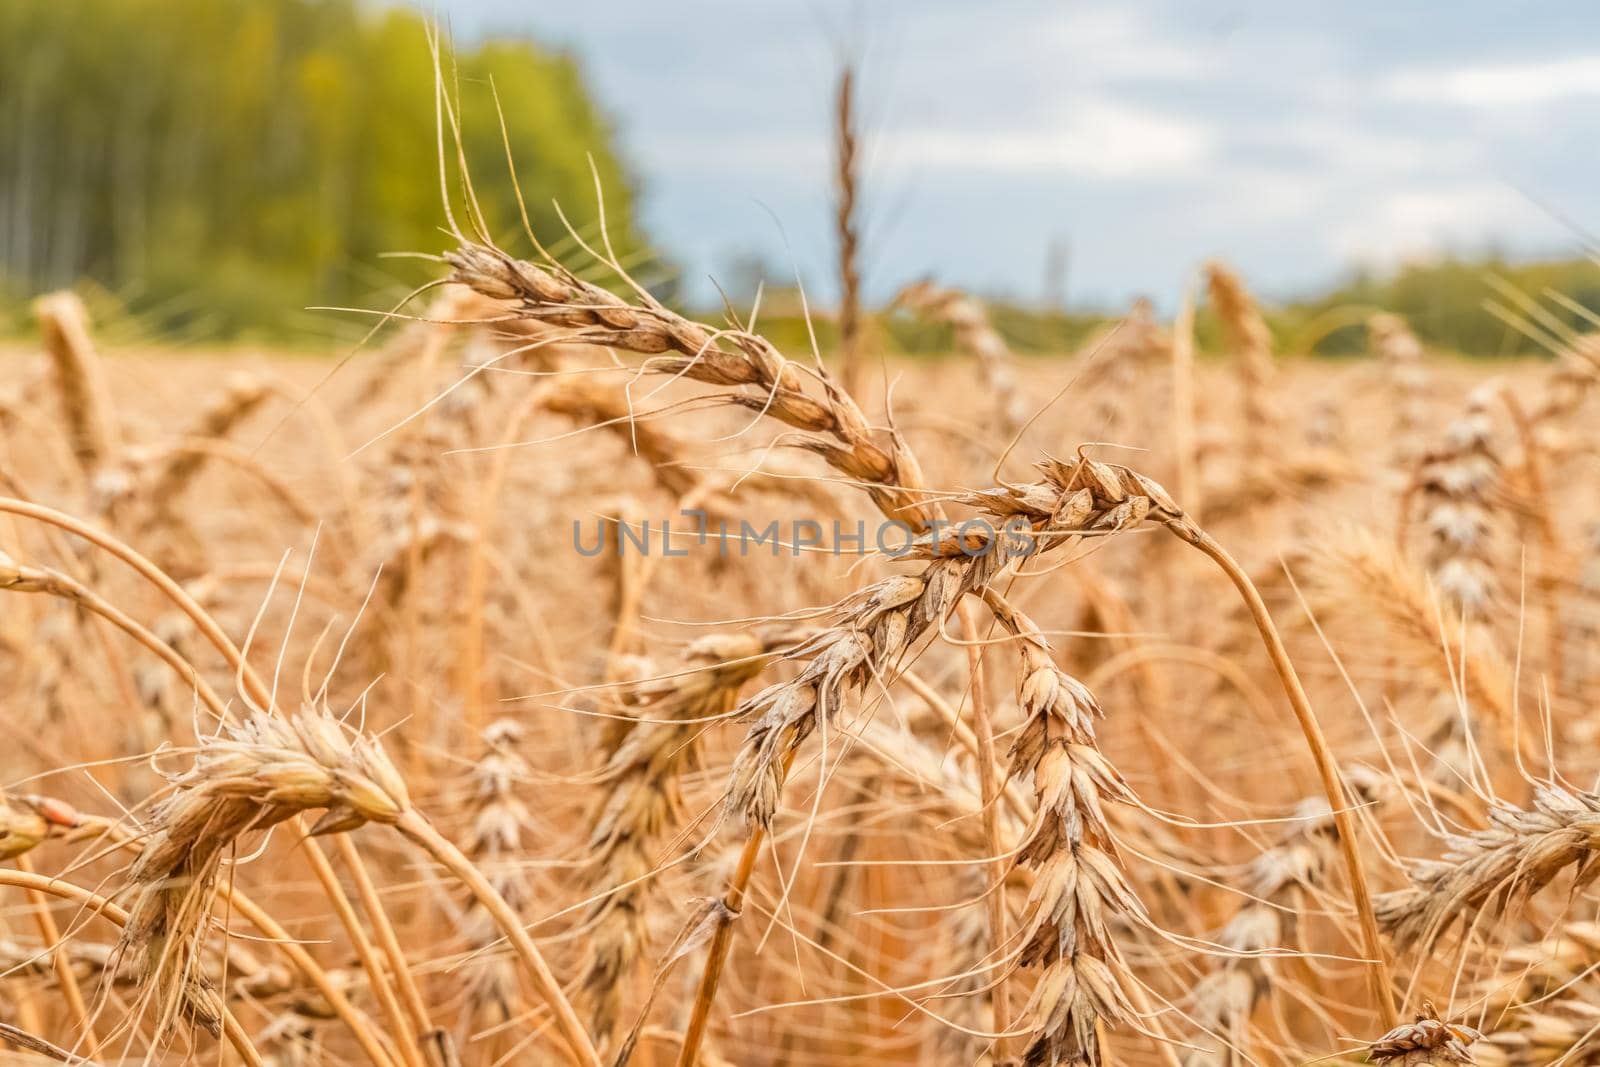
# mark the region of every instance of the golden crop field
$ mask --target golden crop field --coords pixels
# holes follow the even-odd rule
[[[1365,357],[1327,362],[1276,352],[1256,304],[1232,271],[1210,265],[1195,296],[1224,324],[1225,349],[1196,358],[1190,300],[1168,323],[1140,309],[1073,354],[1013,356],[972,298],[922,285],[901,306],[952,325],[958,353],[943,360],[871,359],[871,321],[850,332],[856,355],[778,349],[745,322],[697,323],[622,285],[609,290],[464,237],[438,274],[447,284],[347,362],[102,348],[73,296],[40,301],[44,343],[7,349],[0,401],[0,720],[5,724],[0,1012],[8,1062],[303,1064],[1216,1064],[1330,1062],[1537,1064],[1593,1062],[1600,1028],[1592,880],[1600,837],[1594,702],[1600,688],[1594,345],[1574,336],[1555,362],[1485,365],[1426,350],[1397,316],[1373,315]]]

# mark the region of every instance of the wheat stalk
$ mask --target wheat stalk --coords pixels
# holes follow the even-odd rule
[[[820,386],[820,397],[806,390],[806,375],[762,336],[738,328],[716,329],[685,319],[642,293],[637,306],[571,273],[553,261],[544,265],[516,259],[485,245],[465,243],[444,256],[453,268],[451,279],[493,299],[517,302],[519,316],[568,328],[567,338],[575,343],[616,348],[650,356],[642,368],[649,373],[684,378],[733,390],[725,401],[767,415],[804,432],[793,444],[817,454],[836,469],[860,483],[886,516],[924,530],[931,517],[914,493],[921,485],[920,470],[894,433],[881,446],[855,401],[820,370],[811,373]]]
[[[854,102],[854,70],[847,64],[840,72],[835,95],[835,184],[836,198],[834,215],[840,294],[838,319],[840,356],[842,365],[841,380],[844,391],[853,396],[859,395],[863,373],[861,286],[859,255],[858,191],[859,187],[858,144]]]
[[[1213,261],[1205,269],[1209,298],[1229,340],[1241,389],[1244,444],[1251,462],[1264,454],[1257,449],[1280,419],[1280,411],[1270,392],[1275,373],[1271,334],[1259,309],[1238,275],[1222,263]]]
[[[1026,416],[1013,365],[1014,357],[1004,339],[992,325],[984,308],[977,300],[955,289],[924,280],[904,288],[895,298],[894,303],[952,328],[956,346],[976,361],[986,389],[991,396],[1002,433],[1009,436],[1025,421]]]
[[[607,790],[593,815],[588,847],[600,884],[616,887],[590,909],[591,953],[582,981],[596,1036],[609,1037],[618,1022],[624,981],[633,965],[645,954],[648,880],[657,867],[657,851],[679,805],[677,780],[707,722],[728,714],[745,682],[758,675],[778,652],[806,638],[791,627],[773,626],[757,632],[713,635],[692,642],[674,673],[630,683],[620,695],[625,711],[641,720],[617,729],[602,776]]]
[[[1458,612],[1471,617],[1480,616],[1495,603],[1496,593],[1490,546],[1492,519],[1490,496],[1498,480],[1500,463],[1490,444],[1493,429],[1487,412],[1490,395],[1479,389],[1472,394],[1462,415],[1447,427],[1443,444],[1423,456],[1417,473],[1416,487],[1423,504],[1423,523],[1429,539],[1425,561],[1430,577]]]
[[[1391,416],[1391,448],[1395,463],[1402,469],[1407,469],[1415,462],[1422,449],[1420,437],[1427,413],[1427,391],[1430,379],[1423,363],[1423,347],[1403,318],[1395,314],[1381,313],[1370,317],[1366,324],[1370,343],[1382,362],[1390,392]]]

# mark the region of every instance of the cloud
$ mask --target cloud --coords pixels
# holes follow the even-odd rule
[[[1022,175],[1057,174],[1099,179],[1147,178],[1174,179],[1178,170],[1204,164],[1212,154],[1217,138],[1205,124],[1108,98],[1085,98],[1074,100],[1030,127],[957,129],[926,126],[887,131],[881,139],[885,163],[890,169],[937,168],[956,171]]]
[[[1204,165],[1214,153],[1218,137],[1205,124],[1107,98],[1079,98],[1027,124],[986,128],[940,125],[923,120],[877,130],[868,143],[872,176],[898,177],[907,173],[940,172],[1002,176],[1069,176],[1097,180],[1130,179],[1177,180],[1179,170]],[[729,138],[654,133],[635,140],[647,164],[687,172],[737,172],[774,181],[797,175],[813,185],[831,164],[832,143],[828,134],[759,132]]]
[[[679,133],[643,130],[632,144],[647,167],[653,170],[685,175],[740,174],[771,180],[788,175],[814,185],[820,176],[830,173],[833,149],[830,138],[818,132],[778,132],[758,131],[731,136],[708,133]]]
[[[1442,103],[1475,108],[1545,104],[1581,97],[1600,95],[1600,55],[1585,55],[1539,62],[1487,64],[1446,69],[1415,69],[1398,73],[1385,80],[1384,89],[1390,99],[1407,102]]]
[[[1017,47],[1036,54],[1043,63],[1059,63],[1063,56],[1070,56],[1073,74],[1081,80],[1156,83],[1186,83],[1204,78],[1216,65],[1215,57],[1167,36],[1149,13],[1126,7],[1077,7],[1053,19],[1017,20]]]

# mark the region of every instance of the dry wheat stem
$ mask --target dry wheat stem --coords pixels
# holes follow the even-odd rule
[[[359,898],[377,935],[379,944],[395,980],[417,1044],[421,1048],[434,1049],[442,1033],[434,1024],[423,1001],[395,931],[362,859],[349,835],[337,835],[336,841],[342,857],[356,884]]]
[[[999,799],[1005,787],[996,770],[997,764],[993,708],[987,684],[978,629],[969,604],[963,601],[957,607],[969,662],[969,686],[973,709],[974,737],[977,743],[982,815],[988,854],[997,857],[1006,854],[999,818]],[[989,926],[992,942],[997,948],[1008,941],[1008,926],[1004,900],[1000,893],[988,894]],[[1003,976],[994,983],[991,993],[994,1031],[1004,1034],[1009,1030],[1011,1017],[1007,984]],[[1005,1038],[996,1040],[994,1052],[997,1059],[1004,1059]],[[1001,865],[999,878],[1003,879],[1004,861],[996,861]]]
[[[0,790],[0,860],[13,860],[23,873],[31,873],[32,868],[27,854],[58,830],[69,830],[79,824],[81,818],[71,807],[51,798],[35,796],[21,796],[8,799]],[[33,918],[71,1011],[78,1021],[92,1056],[98,1050],[98,1044],[84,998],[64,949],[59,929],[43,895],[30,889],[28,895]]]
[[[835,183],[836,199],[834,216],[840,296],[838,317],[839,345],[842,365],[841,382],[844,393],[859,396],[864,364],[859,256],[858,189],[858,137],[854,114],[854,71],[847,65],[840,71],[835,98]]]
[[[707,960],[698,985],[676,1063],[678,1067],[696,1067],[726,958],[731,944],[734,922],[742,911],[749,884],[767,833],[758,827],[752,829],[741,851],[736,869],[730,878],[728,887],[721,901],[724,919],[715,926],[707,953]],[[799,749],[791,749],[783,759],[782,772],[786,775]]]
[[[1334,756],[1270,614],[1247,574],[1218,543],[1200,531],[1200,539],[1192,542],[1219,565],[1245,600],[1305,738],[1331,808],[1349,880],[1352,899],[1360,921],[1363,951],[1368,955],[1370,992],[1385,1026],[1397,1021],[1391,980],[1351,814]]]
[[[61,934],[44,894],[35,889],[27,889],[27,896],[41,939],[51,956],[52,966],[73,1017],[79,1024],[81,1041],[92,1056],[98,1053],[100,1045],[90,1012],[69,960],[63,951],[64,945]],[[14,820],[7,818],[3,820],[12,824],[0,838],[0,856],[11,856],[21,873],[32,873],[31,862],[16,840]],[[5,804],[0,804],[0,811],[6,811]]]
[[[228,904],[278,947],[312,984],[355,1038],[373,1067],[397,1067],[392,1057],[382,1044],[369,1021],[362,1015],[332,978],[298,942],[267,912],[237,890],[223,886]]]
[[[326,858],[311,842],[307,839],[306,856],[340,923],[345,929],[358,960],[368,977],[368,984],[383,1011],[404,1067],[424,1067],[417,1045],[417,1034],[413,1033],[407,1041],[408,1025],[395,991],[371,942],[354,911],[353,907]],[[356,870],[360,862],[359,856],[347,858],[347,865]],[[341,841],[348,841],[348,836],[340,834]],[[298,831],[299,825],[297,820],[293,825]]]
[[[576,1061],[589,1067],[599,1067],[599,1057],[577,1014],[518,916],[466,856],[435,829],[416,810],[407,810],[395,822],[396,829],[421,847],[465,885],[499,925],[531,979],[535,991],[554,1014],[556,1026]]]

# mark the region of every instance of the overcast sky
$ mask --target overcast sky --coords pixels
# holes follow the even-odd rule
[[[1040,295],[1051,241],[1066,242],[1070,299],[1118,304],[1142,292],[1168,305],[1196,262],[1213,254],[1235,261],[1267,294],[1286,295],[1329,281],[1357,262],[1382,266],[1440,249],[1571,253],[1581,245],[1576,229],[1600,227],[1595,145],[1600,134],[1600,4],[1590,0],[1330,0],[1326,1],[1034,0],[983,5],[964,0],[582,0],[433,0],[458,37],[493,31],[525,33],[575,50],[646,188],[645,224],[698,282],[751,250],[786,268],[792,258],[820,299],[831,299],[830,157],[831,88],[841,54],[861,60],[868,287],[878,297],[925,273],[983,292]]]

